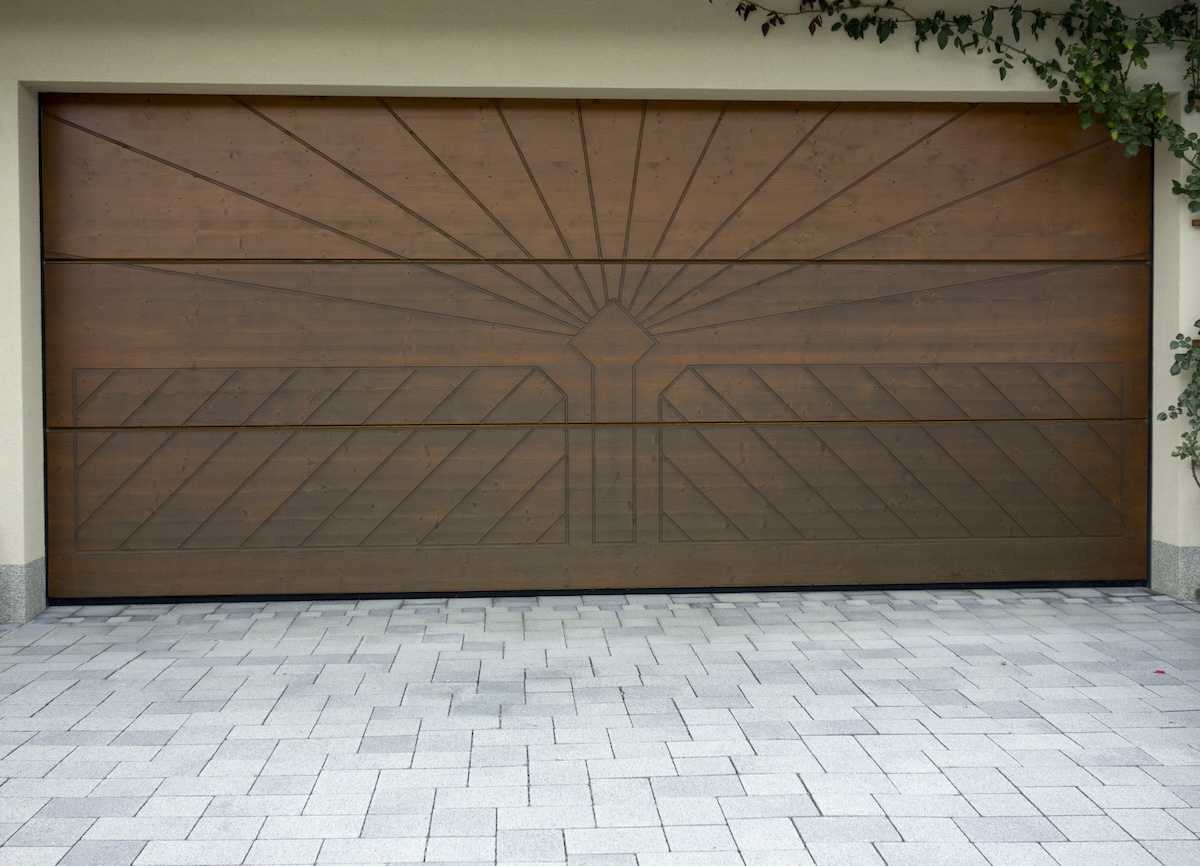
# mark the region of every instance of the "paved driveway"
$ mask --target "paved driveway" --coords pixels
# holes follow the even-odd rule
[[[200,864],[567,863],[573,866],[878,866],[1074,866],[1200,863],[1200,605],[1183,605],[1138,588],[1102,589],[682,594],[57,607],[28,625],[0,629],[0,864]]]

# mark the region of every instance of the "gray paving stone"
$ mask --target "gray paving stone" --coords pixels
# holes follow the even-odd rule
[[[492,836],[496,835],[497,819],[496,809],[483,808],[434,808],[429,828],[429,836]]]
[[[602,779],[592,782],[593,806],[597,827],[638,827],[661,826],[649,779]]]
[[[496,840],[493,835],[486,836],[453,836],[431,837],[426,841],[425,862],[447,862],[458,863],[469,862],[495,862]]]
[[[242,864],[251,846],[251,841],[155,841],[148,842],[134,861],[134,866],[226,866],[226,864]]]
[[[888,866],[930,866],[934,864],[950,866],[991,866],[974,845],[964,843],[930,843],[914,842],[908,843],[882,842],[875,846]]]
[[[1166,811],[1170,816],[1180,823],[1187,827],[1194,833],[1200,836],[1200,808],[1189,808],[1187,809],[1171,809]]]
[[[4,841],[3,845],[10,848],[27,847],[71,846],[77,843],[92,826],[94,819],[87,818],[40,817],[32,819],[24,824]]]
[[[1131,838],[1127,832],[1107,815],[1095,815],[1093,816],[1060,816],[1050,818],[1052,824],[1071,842],[1125,841]]]
[[[368,812],[373,795],[369,793],[344,793],[342,794],[313,794],[308,797],[303,808],[303,815],[364,815]]]
[[[500,862],[545,862],[562,863],[565,858],[565,842],[562,829],[526,830],[502,830],[496,833],[495,838],[496,859]]]
[[[865,842],[807,842],[807,849],[816,866],[883,866],[884,862],[873,845]]]
[[[639,866],[744,866],[745,861],[740,853],[735,851],[723,852],[712,852],[682,851],[639,855],[638,860]]]
[[[667,799],[657,803],[660,819],[664,827],[702,825],[716,825],[725,823],[726,817],[717,798],[692,798],[680,797]]]
[[[972,818],[954,818],[956,824],[972,843],[997,842],[1043,842],[1066,841],[1063,833],[1044,817],[984,817]]]
[[[438,792],[438,805],[450,808],[493,808],[524,806],[528,804],[528,788],[524,786],[485,786],[476,788],[447,788]]]
[[[23,848],[0,848],[0,866],[56,866],[71,849],[65,847],[25,847]]]
[[[74,818],[131,817],[138,814],[147,802],[145,797],[98,797],[55,798],[46,803],[38,813],[38,818]]]
[[[739,847],[726,824],[715,824],[713,825],[676,826],[665,828],[668,844],[672,852],[693,852],[736,851]]]
[[[131,866],[146,843],[138,841],[93,841],[83,840],[74,844],[58,863],[58,866]]]
[[[529,790],[530,797],[529,802],[530,807],[563,806],[590,806],[592,802],[592,794],[590,786],[585,784],[531,786]]]
[[[252,795],[297,795],[306,796],[311,794],[316,783],[317,775],[267,775],[256,778],[248,792]]]
[[[745,852],[755,852],[755,850],[804,850],[795,826],[785,818],[733,818],[728,823],[728,828],[737,842],[738,850]]]
[[[592,829],[566,829],[565,838],[568,856],[591,854],[629,854],[634,855],[664,852],[668,850],[665,836],[661,827],[605,827]]]
[[[268,816],[301,815],[309,797],[302,795],[246,795],[244,796],[214,796],[205,812],[209,815],[242,816]]]
[[[928,842],[957,843],[969,841],[953,819],[942,817],[933,818],[921,817],[903,817],[891,816],[890,820],[905,842]]]
[[[875,800],[888,816],[915,817],[952,817],[975,816],[977,813],[966,798],[956,795],[907,795],[875,794]]]
[[[744,818],[789,818],[805,816],[814,816],[818,814],[816,806],[808,796],[803,794],[794,795],[736,796],[719,798],[720,807],[727,819]]]
[[[1110,809],[1106,811],[1107,816],[1120,826],[1134,839],[1139,841],[1154,840],[1195,840],[1197,835],[1178,821],[1166,810],[1137,808],[1139,809]]]
[[[256,839],[266,819],[261,817],[202,817],[194,825],[188,837],[192,840],[229,840]]]
[[[1200,749],[1200,608],[1122,588],[690,593],[629,596],[113,605],[52,609],[36,622],[0,631],[0,805],[0,864],[51,862],[210,861],[242,850],[214,848],[207,859],[193,860],[198,844],[247,843],[250,864],[564,862],[586,866],[802,866],[809,863],[925,863],[1058,866],[1116,845],[1132,866],[1145,851],[1167,866],[1198,863]],[[1150,660],[1170,673],[1147,684],[1143,669]]]
[[[357,815],[313,816],[303,815],[301,816],[271,816],[266,818],[258,834],[260,839],[303,839],[354,838],[360,834],[364,818]]]
[[[992,866],[1057,866],[1056,862],[1040,844],[1029,842],[1017,843],[982,843],[977,846],[982,854],[986,857]]]
[[[198,819],[191,817],[122,817],[116,818],[102,817],[95,820],[85,834],[85,838],[91,840],[182,840],[187,838]]]
[[[1143,846],[1164,866],[1191,866],[1200,861],[1200,841],[1194,840],[1190,841],[1146,841]]]
[[[738,776],[729,774],[716,776],[659,776],[650,780],[655,800],[676,797],[734,797],[744,795],[745,791]]]
[[[851,842],[870,843],[890,841],[900,841],[901,836],[889,819],[881,817],[833,817],[822,816],[814,817],[796,818],[793,823],[806,844]]]
[[[745,866],[813,866],[813,861],[806,851],[802,850],[779,850],[745,851],[740,852]]]
[[[638,856],[631,854],[579,854],[573,855],[569,854],[567,860],[568,866],[638,866]]]
[[[882,809],[874,797],[868,794],[827,794],[813,793],[813,800],[820,814],[827,817],[840,816],[875,816],[884,814]]]
[[[597,818],[591,804],[582,805],[535,806],[527,807],[501,808],[496,810],[496,818],[498,829],[558,829],[591,828],[598,826]]]
[[[1044,845],[1045,849],[1060,866],[1094,866],[1098,863],[1116,862],[1126,866],[1161,866],[1161,862],[1137,842],[1106,841],[1108,842],[1048,843]]]

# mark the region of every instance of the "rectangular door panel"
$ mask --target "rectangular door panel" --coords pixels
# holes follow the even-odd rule
[[[1017,105],[92,95],[43,97],[43,181],[49,575],[52,598],[526,591],[1146,579],[1150,155],[1127,161],[1100,129],[1082,130],[1071,107]]]

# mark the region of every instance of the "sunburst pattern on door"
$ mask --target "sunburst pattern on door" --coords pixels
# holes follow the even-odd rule
[[[58,551],[188,550],[229,513],[237,491],[272,472],[228,456],[271,451],[241,444],[292,429],[328,427],[328,455],[247,507],[257,516],[229,536],[228,550],[555,543],[580,548],[660,545],[1037,536],[1119,538],[1141,532],[1135,493],[1145,459],[1130,426],[1142,420],[1147,227],[1146,161],[1125,161],[1056,106],[904,105],[496,100],[97,96],[47,98],[44,110],[48,346],[47,394],[51,449],[88,442],[118,458],[109,470],[98,457],[52,462],[52,478],[72,491]],[[975,415],[921,383],[894,418],[877,403],[847,417],[772,416],[782,392],[807,386],[817,368],[921,372],[930,381],[969,367],[981,372],[969,400],[991,408]],[[517,391],[504,370],[538,378],[541,396],[515,415],[423,412],[434,392],[402,388],[375,407],[359,383],[414,375],[432,380],[477,371],[436,400],[512,407]],[[376,485],[365,513],[361,486],[381,467],[407,462],[412,442],[459,436],[473,443],[471,480],[429,463],[429,488]],[[993,377],[1021,366],[1059,376],[1052,414],[996,411]],[[817,450],[806,464],[762,462],[762,443],[798,437]],[[912,425],[930,440],[966,424],[979,435],[930,450],[881,425]],[[136,484],[162,462],[155,435],[190,469],[172,482]],[[220,400],[249,407],[258,379],[282,378],[246,415],[218,420]],[[418,431],[411,443],[359,448],[371,427]],[[826,458],[850,441],[876,443],[832,471]],[[778,378],[770,398],[744,400],[766,376]],[[422,496],[447,483],[458,491],[426,509]],[[179,383],[203,379],[218,389],[202,400]],[[1058,481],[1046,486],[1024,466],[1054,466]],[[586,551],[566,570],[605,571]],[[849,383],[837,400],[865,399],[867,386]],[[739,405],[732,417],[709,417],[717,405]],[[712,371],[741,369],[719,386]],[[354,512],[354,532],[332,532]],[[688,392],[689,375],[709,392]]]

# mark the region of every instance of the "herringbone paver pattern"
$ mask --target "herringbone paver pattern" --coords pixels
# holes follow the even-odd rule
[[[31,624],[0,629],[0,866],[223,864],[570,864],[574,866],[908,866],[1193,865],[1200,862],[1200,605],[1180,604],[1137,587],[575,596],[54,607]]]

